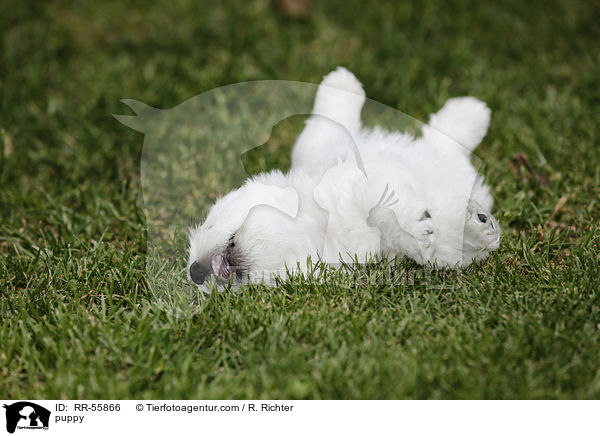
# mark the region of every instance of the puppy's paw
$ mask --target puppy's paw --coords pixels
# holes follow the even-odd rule
[[[442,108],[442,109],[432,116],[429,124],[457,141],[469,151],[473,150],[482,140],[487,132],[489,126],[491,115],[491,111],[485,103],[473,97],[469,96],[449,99]]]
[[[414,227],[415,231],[415,235],[419,241],[420,245],[424,248],[429,248],[432,246],[436,236],[435,233],[435,229],[431,215],[428,210],[424,210],[418,215],[420,216]]]
[[[429,209],[423,208],[418,211],[415,218],[411,219],[407,227],[407,232],[416,240],[416,245],[409,245],[410,251],[407,255],[422,264],[431,262],[433,257],[434,245],[436,238],[436,230]]]
[[[362,85],[354,75],[344,67],[339,67],[325,76],[324,77],[320,85],[339,89],[353,93],[358,95],[365,96],[365,92]]]
[[[333,120],[352,132],[360,128],[360,113],[365,100],[365,93],[360,82],[356,78],[353,74],[344,68],[338,67],[336,70],[325,76],[318,89],[314,104],[313,113],[324,116]]]

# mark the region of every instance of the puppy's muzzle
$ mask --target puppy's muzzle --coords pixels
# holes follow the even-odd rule
[[[201,263],[201,262],[196,261],[191,264],[189,272],[190,276],[193,283],[197,285],[201,285],[213,274],[212,270]]]

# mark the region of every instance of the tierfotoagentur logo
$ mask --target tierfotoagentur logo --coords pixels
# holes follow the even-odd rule
[[[10,433],[14,433],[16,429],[25,430],[48,429],[51,412],[43,407],[31,402],[22,401],[8,405],[4,405],[6,417],[6,430]]]

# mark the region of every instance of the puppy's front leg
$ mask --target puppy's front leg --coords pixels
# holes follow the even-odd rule
[[[426,209],[419,214],[419,218],[406,230],[402,228],[395,213],[391,208],[398,200],[393,201],[394,195],[393,191],[388,195],[388,186],[387,185],[379,201],[370,211],[367,220],[367,225],[378,228],[380,232],[380,248],[383,253],[388,254],[397,254],[408,257],[420,264],[425,264],[431,262],[432,258],[434,234],[434,229],[430,214]]]

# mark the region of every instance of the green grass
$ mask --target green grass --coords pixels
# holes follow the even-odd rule
[[[600,110],[600,10],[590,2],[505,1],[495,4],[470,1],[396,2],[366,7],[364,2],[317,2],[306,18],[285,17],[270,1],[209,3],[175,0],[161,6],[140,2],[1,2],[0,112],[0,398],[600,398],[600,288],[598,248],[600,236],[600,159],[598,117]],[[495,198],[498,218],[504,230],[502,246],[485,264],[470,271],[426,274],[408,261],[393,275],[381,263],[329,273],[323,277],[289,279],[275,289],[252,287],[239,296],[219,295],[191,306],[175,301],[170,307],[153,298],[146,279],[147,223],[141,203],[140,162],[143,136],[118,123],[110,114],[127,112],[119,99],[134,98],[160,108],[170,108],[199,93],[226,84],[259,79],[284,79],[316,83],[339,63],[351,69],[364,84],[369,97],[421,119],[451,96],[475,95],[493,108],[491,130],[478,151]],[[512,163],[516,153],[524,153],[534,170],[552,180],[546,188],[521,165]]]

